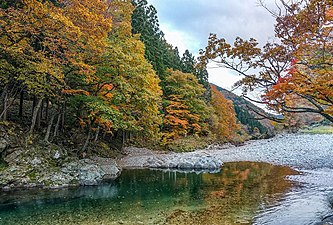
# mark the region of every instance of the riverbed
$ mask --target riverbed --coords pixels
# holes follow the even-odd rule
[[[255,141],[248,143],[244,146],[226,148],[217,146],[191,153],[184,154],[185,158],[192,154],[216,157],[225,163],[220,170],[213,173],[185,172],[178,172],[162,170],[132,169],[123,171],[122,175],[114,182],[94,187],[85,187],[57,190],[32,190],[0,192],[0,224],[231,224],[276,224],[293,225],[314,224],[322,220],[325,216],[333,214],[331,200],[333,193],[333,135],[283,135],[272,139]],[[132,167],[139,167],[143,164],[147,165],[147,159],[157,153],[144,151],[140,154],[130,154],[122,160],[123,166]]]

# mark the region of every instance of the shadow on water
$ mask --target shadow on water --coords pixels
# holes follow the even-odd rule
[[[299,182],[294,182],[285,177],[292,176],[299,176],[297,172],[287,167],[275,166],[266,163],[239,162],[235,163],[225,163],[221,172],[212,174],[206,173],[183,173],[167,171],[145,170],[124,170],[121,177],[111,184],[106,184],[96,187],[84,187],[61,190],[30,190],[6,192],[0,192],[0,224],[213,224],[280,224],[276,222],[284,209],[297,210],[292,208],[302,202],[292,203],[302,188],[298,186]],[[289,224],[302,224],[298,218],[298,214],[287,212]],[[300,192],[300,196],[305,193]]]

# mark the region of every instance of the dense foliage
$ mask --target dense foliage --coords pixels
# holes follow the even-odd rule
[[[1,105],[0,120],[19,123],[27,128],[27,138],[31,141],[36,134],[43,134],[45,142],[56,141],[58,137],[70,136],[68,142],[72,143],[72,139],[80,133],[78,145],[74,146],[79,154],[84,155],[90,144],[99,140],[108,141],[110,146],[120,138],[123,144],[129,138],[137,143],[157,143],[166,147],[174,141],[191,136],[209,138],[213,137],[220,141],[230,141],[239,129],[231,102],[226,101],[214,88],[212,96],[208,82],[208,74],[205,68],[198,69],[194,56],[188,50],[180,58],[178,50],[166,42],[159,28],[156,9],[145,1],[101,0],[46,1],[32,0],[20,0],[18,1],[2,1],[0,11],[0,79]]]

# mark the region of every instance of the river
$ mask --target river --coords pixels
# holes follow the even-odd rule
[[[268,140],[255,141],[243,147],[222,150],[214,149],[207,151],[226,162],[219,173],[185,173],[155,170],[125,170],[115,182],[93,187],[85,187],[57,190],[41,190],[43,189],[0,192],[0,224],[176,224],[240,224],[299,225],[314,224],[326,216],[333,214],[331,200],[333,193],[333,144],[332,135],[287,135]]]

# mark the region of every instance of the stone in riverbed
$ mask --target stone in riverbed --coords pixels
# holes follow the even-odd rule
[[[155,156],[149,157],[144,165],[144,167],[153,168],[163,168],[163,169],[167,168],[171,169],[188,170],[204,170],[206,169],[211,170],[220,169],[223,164],[220,160],[214,158],[209,155],[205,156],[199,155],[192,155],[188,156],[184,155],[169,156],[165,155],[161,155],[159,156]]]
[[[194,165],[193,162],[189,161],[186,159],[184,161],[180,161],[177,166],[178,169],[194,169]]]

